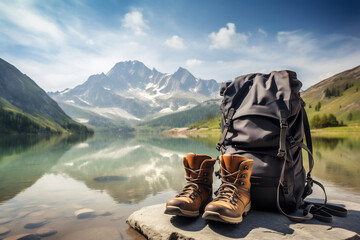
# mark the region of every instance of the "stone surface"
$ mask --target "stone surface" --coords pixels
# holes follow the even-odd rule
[[[124,238],[118,229],[110,227],[94,227],[90,228],[72,232],[63,237],[62,240],[75,240],[73,239],[80,240],[97,240],[101,239],[112,240],[124,239]]]
[[[13,220],[10,218],[0,218],[0,225],[2,225],[10,222]]]
[[[36,233],[38,236],[42,237],[46,237],[51,236],[57,233],[58,232],[54,229],[48,228],[41,228],[37,230]]]
[[[40,238],[40,237],[34,234],[28,233],[24,234],[22,234],[8,237],[3,240],[39,240]]]
[[[94,216],[95,211],[93,209],[83,208],[85,209],[81,209],[74,212],[74,215],[79,219],[88,218]]]
[[[165,208],[165,204],[161,204],[145,207],[135,212],[127,219],[127,223],[132,227],[137,230],[150,239],[239,239],[243,238],[250,239],[340,239],[346,239],[356,236],[360,233],[360,204],[357,203],[332,201],[332,203],[344,204],[348,210],[348,214],[347,218],[333,217],[333,223],[325,223],[315,220],[311,220],[304,223],[295,223],[280,214],[273,212],[264,212],[252,210],[242,223],[236,225],[207,221],[199,217],[194,219],[167,215],[163,214]]]
[[[12,231],[8,228],[4,227],[0,227],[0,236],[3,236],[11,232]]]
[[[46,219],[40,218],[42,219],[33,219],[28,221],[24,226],[24,228],[29,229],[38,228],[46,224],[47,223]]]

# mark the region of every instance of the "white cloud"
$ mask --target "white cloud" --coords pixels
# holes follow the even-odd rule
[[[173,36],[165,41],[165,44],[170,47],[175,49],[180,50],[185,49],[185,46],[182,38],[176,35]]]
[[[258,32],[262,34],[266,37],[267,36],[267,32],[261,28],[260,29],[259,27]]]
[[[123,27],[131,29],[136,35],[140,35],[145,36],[146,34],[144,31],[149,28],[145,22],[143,18],[143,16],[141,12],[137,10],[133,10],[133,11],[126,14],[123,20]]]
[[[217,33],[213,32],[209,35],[209,39],[210,37],[212,44],[211,42],[210,48],[213,49],[223,49],[237,47],[241,47],[247,44],[248,37],[246,34],[242,33],[238,33],[236,32],[236,28],[234,23],[226,23],[227,27],[221,28]]]
[[[16,42],[18,41],[27,46],[32,46],[53,45],[57,43],[61,43],[65,38],[64,34],[61,29],[57,26],[55,22],[50,19],[45,17],[40,14],[30,5],[25,1],[21,1],[21,3],[15,1],[10,3],[6,3],[0,2],[0,28],[2,29],[2,33],[6,35]],[[15,30],[16,29],[21,29],[21,31]],[[25,37],[20,35],[27,35]]]
[[[277,37],[278,43],[284,46],[288,49],[290,50],[294,53],[303,54],[310,53],[318,50],[319,46],[317,45],[319,45],[314,38],[313,39],[310,33],[302,33],[298,31],[282,31],[277,33]]]
[[[189,59],[187,60],[186,61],[186,66],[191,67],[196,66],[202,64],[202,61],[201,61],[197,59]]]

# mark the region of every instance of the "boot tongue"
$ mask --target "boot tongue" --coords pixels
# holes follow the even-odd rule
[[[238,171],[241,163],[242,162],[248,158],[246,158],[241,156],[231,155],[224,155],[222,156],[223,162],[223,167],[228,171],[231,173]],[[225,173],[222,171],[223,174],[227,174]]]
[[[186,158],[187,158],[188,165],[191,169],[195,170],[199,169],[203,160],[202,158],[197,156],[196,154],[192,153],[188,153]]]
[[[211,159],[211,157],[204,155],[197,155],[193,153],[188,153],[186,158],[184,158],[184,165],[193,170],[198,170],[205,159]],[[187,176],[190,176],[196,179],[198,174],[186,170],[186,172]]]

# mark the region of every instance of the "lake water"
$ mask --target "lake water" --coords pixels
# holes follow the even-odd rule
[[[61,136],[45,137],[23,136],[0,136],[0,227],[10,229],[10,233],[0,235],[0,239],[24,233],[36,233],[39,229],[36,225],[56,230],[56,234],[45,239],[144,239],[140,234],[128,227],[125,220],[131,213],[144,206],[165,202],[181,189],[185,182],[181,158],[189,152],[205,154],[215,157],[219,154],[215,149],[213,141],[204,141],[169,138],[157,135],[141,136],[111,136],[98,134],[91,138],[85,139],[72,138]],[[360,196],[360,140],[358,135],[353,134],[348,136],[330,137],[313,137],[314,144],[315,166],[312,174],[330,189],[330,198],[345,199],[352,198],[359,202]],[[74,215],[75,211],[85,208],[96,211],[90,218],[79,219]],[[219,185],[219,180],[216,180],[215,187]]]

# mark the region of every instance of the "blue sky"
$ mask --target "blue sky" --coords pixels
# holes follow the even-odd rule
[[[327,77],[360,64],[360,1],[305,0],[301,1],[272,1],[268,0],[218,1],[184,0],[180,1],[148,0],[118,1],[113,0],[71,1],[37,0],[0,0],[0,57],[10,62],[28,75],[47,91],[57,91],[83,83],[90,75],[108,71],[116,62],[128,60],[140,60],[150,68],[154,67],[162,72],[173,73],[181,66],[187,68],[197,77],[205,79],[215,79],[220,82],[230,80],[240,75],[255,72],[270,72],[274,70],[288,69],[296,71],[300,80],[304,83],[304,89]]]

